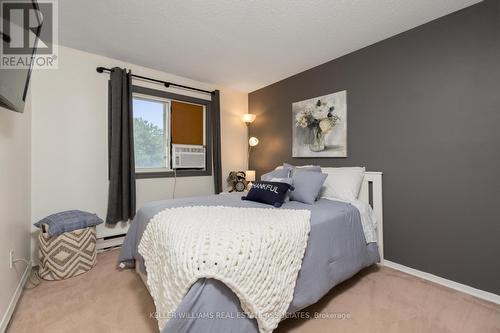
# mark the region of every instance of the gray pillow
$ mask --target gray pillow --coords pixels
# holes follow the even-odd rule
[[[286,163],[283,164],[283,169],[284,169],[288,170],[290,178],[291,177],[292,177],[295,170],[309,171],[314,172],[320,172],[322,171],[320,166],[313,166],[315,165],[307,166],[294,166],[290,164]]]
[[[83,211],[77,210],[71,210],[69,211],[65,211],[53,214],[48,216],[34,224],[37,228],[42,228],[42,224],[48,226],[48,235],[53,236],[58,235],[63,233],[85,228],[103,223],[103,220],[95,214]]]
[[[292,177],[293,185],[296,188],[290,194],[290,200],[302,202],[308,204],[313,204],[318,196],[320,192],[321,188],[327,177],[327,174],[321,173],[322,172],[309,171],[299,169],[295,169]]]
[[[272,178],[288,178],[289,176],[289,170],[284,168],[282,169],[277,169],[262,175],[261,178],[262,181],[271,181]]]

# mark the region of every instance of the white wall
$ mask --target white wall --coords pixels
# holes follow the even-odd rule
[[[49,214],[68,209],[78,209],[94,212],[103,218],[106,213],[108,181],[107,176],[107,82],[109,75],[95,72],[96,66],[112,67],[116,66],[130,68],[133,73],[206,89],[221,89],[221,117],[223,177],[232,169],[245,169],[247,165],[246,149],[247,132],[240,118],[247,110],[247,93],[233,91],[222,87],[199,82],[127,63],[117,60],[65,47],[59,47],[59,70],[39,70],[34,73],[31,87],[32,93],[33,132],[32,139],[32,223]],[[137,208],[146,202],[171,198],[173,178],[137,180]],[[203,195],[213,193],[213,178],[206,177],[178,178],[177,183],[176,197]],[[99,236],[121,233],[128,228],[127,224],[122,224],[113,229],[102,225],[98,230]],[[174,89],[164,89],[177,93],[181,93],[201,98],[210,98],[208,96]],[[159,85],[134,82],[142,85],[161,90]]]
[[[0,332],[7,323],[8,318],[4,316],[26,267],[25,263],[17,263],[14,270],[9,268],[9,252],[13,248],[15,257],[29,260],[30,254],[30,223],[31,219],[30,212],[30,138],[31,116],[29,100],[25,108],[25,113],[21,114],[0,108],[0,224],[1,228],[0,237],[0,317],[6,320],[1,322]]]

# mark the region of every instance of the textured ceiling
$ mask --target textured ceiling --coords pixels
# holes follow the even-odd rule
[[[300,1],[284,0],[189,0],[59,0],[59,38],[61,44],[197,80],[228,86],[243,91],[252,91],[302,71],[351,52],[478,2],[477,0],[304,0]]]

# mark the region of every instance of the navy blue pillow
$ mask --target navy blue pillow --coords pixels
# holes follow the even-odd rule
[[[281,182],[257,181],[252,186],[247,195],[242,197],[242,200],[246,200],[258,202],[272,205],[277,208],[281,207],[284,201],[289,190],[293,190],[293,186],[289,184]]]

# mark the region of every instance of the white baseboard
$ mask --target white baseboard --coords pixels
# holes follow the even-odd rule
[[[22,293],[25,284],[31,272],[32,266],[30,261],[26,266],[26,268],[18,285],[4,314],[2,319],[0,323],[0,332],[4,333],[6,330],[12,315],[14,311],[18,301]]]
[[[383,265],[403,272],[426,280],[436,283],[461,292],[468,294],[493,303],[500,304],[500,295],[498,295],[485,291],[463,284],[450,280],[428,273],[421,271],[396,263],[390,261],[385,258]]]

